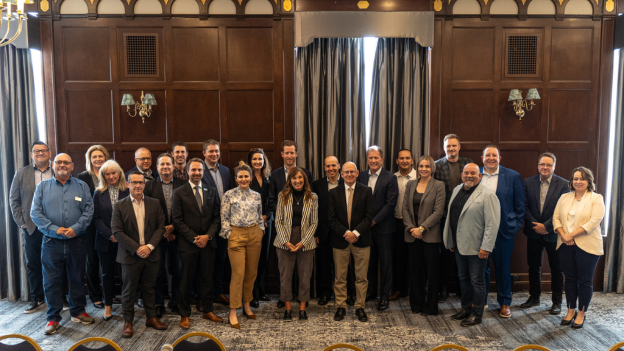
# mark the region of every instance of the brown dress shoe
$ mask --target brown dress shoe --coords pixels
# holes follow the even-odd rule
[[[203,307],[201,301],[197,301],[196,307],[198,311],[204,312],[203,311]]]
[[[222,318],[216,315],[212,312],[207,312],[209,313],[203,313],[202,316],[203,319],[207,319],[213,322],[221,323],[223,320]]]
[[[225,305],[230,305],[230,301],[228,297],[227,298],[224,294],[220,294],[214,301],[215,303],[219,303]]]
[[[122,337],[127,338],[129,338],[133,336],[133,323],[131,322],[125,322],[124,325],[122,333]]]
[[[389,295],[389,301],[395,301],[402,297],[403,293],[401,291],[397,291]]]
[[[154,317],[146,320],[146,327],[150,327],[155,329],[158,330],[165,330],[167,329],[167,325],[161,322],[158,318]]]
[[[183,329],[189,329],[190,327],[190,318],[188,317],[181,317],[180,326]]]
[[[502,307],[501,305],[500,316],[504,318],[508,318],[511,317],[512,313],[511,314],[510,306],[506,305],[503,305]]]

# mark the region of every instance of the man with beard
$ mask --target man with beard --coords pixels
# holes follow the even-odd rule
[[[188,153],[188,148],[186,143],[182,141],[178,141],[173,143],[171,152],[175,160],[173,172],[173,177],[183,180],[188,181],[189,177],[188,172],[186,168]]]
[[[477,164],[471,163],[465,166],[461,176],[463,183],[454,189],[451,198],[443,235],[445,246],[455,253],[462,293],[461,302],[462,309],[457,313],[451,316],[454,320],[460,320],[462,326],[471,326],[481,323],[484,309],[486,292],[484,271],[489,254],[493,251],[496,240],[500,219],[500,206],[497,196],[480,182],[482,175]]]

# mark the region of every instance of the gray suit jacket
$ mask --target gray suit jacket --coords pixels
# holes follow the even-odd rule
[[[402,215],[405,228],[405,242],[411,243],[416,240],[410,233],[411,229],[423,226],[425,230],[423,233],[422,240],[428,243],[441,243],[440,221],[444,212],[444,206],[446,197],[445,184],[441,181],[431,178],[426,187],[420,203],[418,214],[414,214],[413,198],[417,188],[418,180],[411,180],[406,185],[405,194],[402,207]]]
[[[20,228],[26,225],[29,234],[33,234],[37,228],[31,218],[30,213],[34,193],[36,188],[35,183],[35,172],[33,164],[30,164],[17,170],[11,185],[9,199],[12,215],[15,221]]]
[[[449,204],[448,210],[449,214],[447,217],[444,230],[444,243],[447,249],[458,248],[460,255],[478,255],[480,248],[491,253],[495,245],[500,222],[500,204],[498,198],[495,193],[490,190],[480,182],[477,187],[463,207],[457,226],[457,243],[453,242],[450,223],[450,207],[459,190],[463,187],[463,184],[458,185],[453,191]]]

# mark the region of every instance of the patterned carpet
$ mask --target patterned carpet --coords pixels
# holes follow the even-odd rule
[[[319,306],[313,300],[308,308],[309,322],[298,322],[295,315],[293,323],[281,321],[283,310],[277,310],[275,301],[262,303],[256,311],[259,318],[255,320],[248,320],[239,315],[242,330],[234,330],[226,324],[216,324],[202,319],[200,314],[194,313],[191,318],[191,331],[206,331],[222,340],[228,351],[322,350],[334,343],[351,343],[365,350],[427,350],[445,343],[456,343],[473,351],[512,350],[522,345],[532,343],[544,346],[552,350],[607,351],[612,345],[624,340],[624,295],[595,293],[584,328],[576,330],[558,325],[562,317],[548,314],[550,295],[542,296],[542,306],[524,310],[518,306],[528,298],[527,293],[515,293],[512,308],[513,316],[509,319],[500,318],[494,308],[496,296],[490,295],[490,309],[486,310],[483,324],[465,329],[449,318],[460,306],[458,297],[451,296],[447,302],[440,304],[441,315],[425,317],[411,313],[407,297],[391,303],[389,311],[377,312],[375,302],[367,303],[368,323],[358,322],[353,309],[349,307],[345,321],[333,322],[334,306],[332,301],[326,306]],[[52,336],[42,335],[45,324],[45,307],[30,315],[23,314],[26,303],[1,300],[0,305],[0,335],[15,333],[25,334],[36,340],[44,350],[66,351],[74,343],[87,337],[98,336],[108,337],[118,343],[124,350],[141,351],[158,351],[164,343],[172,343],[179,337],[187,333],[178,326],[178,315],[167,314],[162,320],[171,327],[163,332],[144,327],[145,316],[142,309],[137,309],[135,324],[135,336],[129,340],[121,338],[122,321],[120,304],[114,307],[115,318],[105,323],[101,317],[102,311],[90,305],[86,311],[97,319],[95,325],[84,325],[70,322],[68,312],[64,312],[60,330]],[[215,312],[222,317],[227,316],[227,307],[218,305]],[[293,309],[299,308],[295,302]]]

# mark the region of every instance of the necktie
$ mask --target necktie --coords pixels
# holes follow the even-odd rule
[[[201,195],[200,193],[201,189],[199,186],[195,186],[196,191],[195,194],[196,199],[201,213],[203,212],[203,207]]]
[[[349,230],[351,229],[350,223],[351,223],[352,206],[353,200],[353,188],[348,188],[348,202],[347,206]]]

